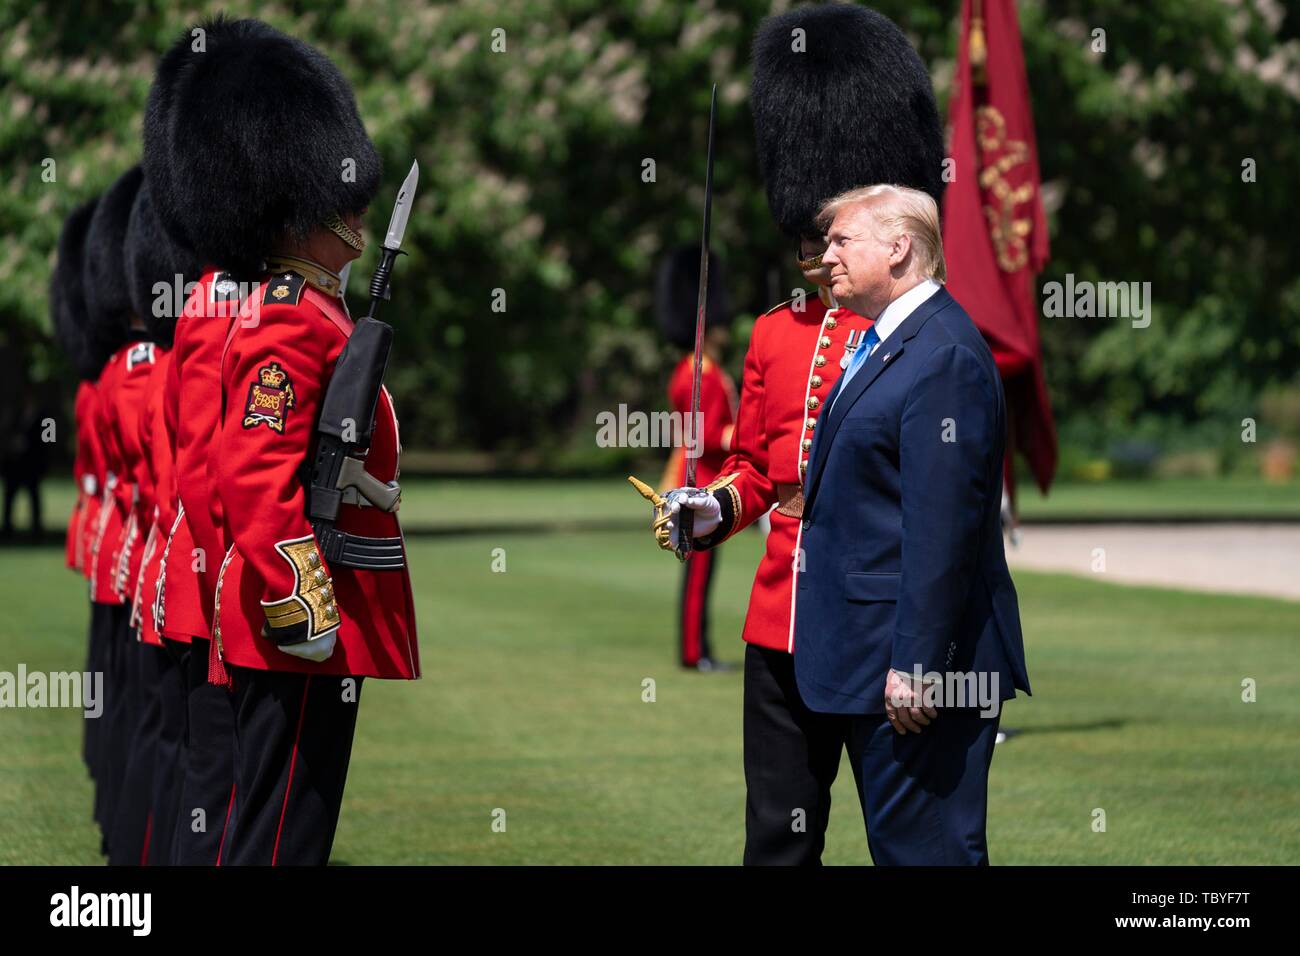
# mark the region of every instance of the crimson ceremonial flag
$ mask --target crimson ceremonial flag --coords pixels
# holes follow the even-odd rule
[[[951,180],[945,188],[943,236],[950,292],[969,313],[991,347],[1003,379],[1008,405],[1007,477],[1010,483],[1012,457],[1017,450],[1025,456],[1040,488],[1045,494],[1055,473],[1057,457],[1056,433],[1042,367],[1035,278],[1050,255],[1031,108],[1014,0],[963,0],[956,81],[950,113]]]

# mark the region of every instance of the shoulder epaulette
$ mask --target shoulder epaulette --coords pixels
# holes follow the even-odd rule
[[[226,272],[219,272],[213,278],[210,290],[210,299],[215,302],[238,302],[241,290],[240,285],[233,276]]]
[[[155,344],[151,342],[139,342],[130,346],[126,358],[126,369],[128,373],[138,366],[146,364],[151,365],[155,364]]]
[[[795,299],[792,297],[772,307],[763,314],[764,316],[773,314],[775,312],[789,305]]]
[[[262,305],[297,305],[301,297],[306,281],[304,277],[295,272],[284,272],[273,276],[267,280]]]

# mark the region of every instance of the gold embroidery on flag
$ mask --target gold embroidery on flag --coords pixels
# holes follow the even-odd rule
[[[1017,208],[1033,200],[1036,187],[1032,181],[1013,188],[1006,174],[1015,167],[1029,164],[1029,150],[1026,141],[1006,139],[1006,121],[996,107],[985,105],[976,110],[977,135],[982,165],[978,183],[989,201],[983,206],[999,267],[1005,272],[1015,272],[1027,266],[1029,256],[1027,239],[1032,229],[1032,217],[1016,217]]]

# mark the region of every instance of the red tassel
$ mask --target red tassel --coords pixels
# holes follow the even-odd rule
[[[208,666],[208,683],[233,690],[233,678],[221,657],[217,639],[212,639],[210,643]]]

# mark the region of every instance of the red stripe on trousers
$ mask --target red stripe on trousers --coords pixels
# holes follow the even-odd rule
[[[147,817],[145,834],[141,853],[140,866],[147,866],[148,853],[152,827],[153,819],[153,814],[150,810]]]
[[[305,683],[299,718],[296,730],[285,793],[273,851],[271,865],[275,867],[278,854],[278,850],[292,785],[292,781],[296,764],[301,733],[305,717],[305,709],[310,686],[310,676],[308,676]]]
[[[215,865],[219,867],[221,863],[222,854],[224,849],[224,842],[228,832],[228,828],[235,797],[235,785],[233,782],[228,802],[227,811],[223,825],[223,831],[219,843],[218,852]]]

